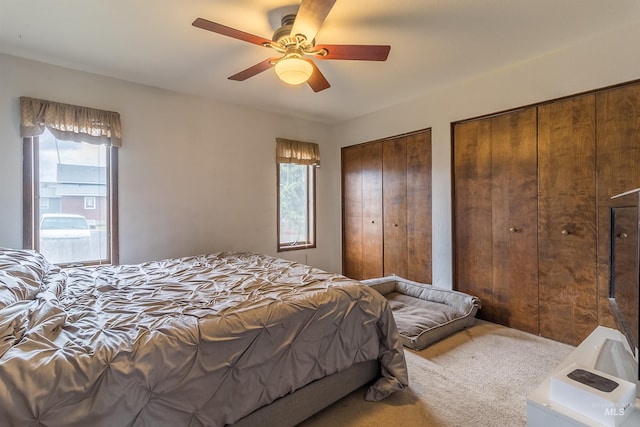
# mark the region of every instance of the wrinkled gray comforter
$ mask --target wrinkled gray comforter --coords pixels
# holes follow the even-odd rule
[[[385,299],[375,291],[345,277],[281,259],[261,255],[221,253],[133,265],[57,269],[44,261],[20,262],[31,270],[10,278],[20,267],[10,265],[6,251],[0,258],[0,343],[0,418],[2,425],[93,426],[221,426],[236,421],[254,410],[321,377],[341,370],[357,362],[378,359],[382,365],[382,377],[367,391],[367,400],[379,400],[408,384],[404,355],[391,311]]]

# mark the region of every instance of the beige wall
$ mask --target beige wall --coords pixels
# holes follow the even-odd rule
[[[281,137],[319,142],[323,165],[318,171],[318,248],[279,254],[286,258],[302,261],[332,271],[341,270],[339,196],[339,152],[336,156],[332,134],[325,125],[194,97],[0,54],[0,246],[22,247],[22,146],[19,134],[19,96],[28,96],[115,111],[121,114],[123,130],[123,146],[119,152],[119,206],[121,263],[134,263],[146,260],[224,250],[252,251],[276,255],[276,198],[275,137]]]
[[[343,123],[335,127],[335,136],[341,145],[346,146],[428,127],[432,127],[433,161],[433,284],[448,288],[452,286],[451,172],[450,131],[451,122],[505,110],[611,85],[640,78],[640,56],[637,52],[640,38],[640,25],[633,25],[584,41],[580,44],[536,58],[454,86],[440,89],[415,100]]]
[[[629,26],[581,43],[451,87],[443,88],[406,103],[332,126],[271,114],[20,59],[0,54],[0,227],[0,246],[21,247],[22,211],[21,146],[18,134],[18,97],[23,95],[117,111],[121,112],[125,139],[120,155],[120,190],[121,262],[126,263],[220,250],[248,250],[275,255],[276,213],[275,167],[272,161],[274,138],[278,136],[318,142],[321,146],[322,166],[318,172],[318,249],[279,254],[332,271],[341,270],[340,147],[430,127],[433,132],[433,284],[450,288],[452,279],[450,125],[454,121],[529,104],[640,78],[640,60],[637,43],[640,38],[640,26]],[[239,161],[248,152],[256,153],[246,162]]]

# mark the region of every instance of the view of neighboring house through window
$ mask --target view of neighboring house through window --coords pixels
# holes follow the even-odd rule
[[[32,139],[34,160],[33,175],[34,196],[38,203],[34,203],[34,228],[38,229],[34,242],[37,250],[43,254],[50,262],[61,264],[102,262],[109,259],[109,236],[110,223],[108,167],[109,146],[58,140],[46,129],[42,135]]]

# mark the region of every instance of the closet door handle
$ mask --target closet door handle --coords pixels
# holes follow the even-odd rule
[[[621,232],[616,235],[616,237],[617,237],[621,239],[626,239],[628,237],[627,233],[623,232]]]
[[[509,230],[509,232],[514,233],[518,231],[519,230],[515,227],[510,227]]]
[[[563,234],[561,235],[567,236],[571,234],[569,230],[567,228],[563,228],[561,232]]]

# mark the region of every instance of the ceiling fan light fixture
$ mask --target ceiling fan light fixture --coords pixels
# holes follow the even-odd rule
[[[313,65],[297,56],[293,56],[291,57],[286,57],[275,64],[275,71],[279,78],[284,82],[291,85],[298,85],[307,82],[313,73]]]
[[[311,56],[315,59],[334,60],[386,61],[391,47],[387,45],[360,45],[326,44],[316,45],[315,37],[337,0],[300,0],[299,4],[281,7],[269,12],[269,20],[275,31],[271,40],[234,28],[202,18],[194,19],[192,26],[276,51],[279,56],[271,57],[229,77],[228,80],[243,81],[267,70],[275,67],[276,75],[284,82],[291,85],[298,85],[307,82],[314,92],[319,92],[332,87],[314,61],[306,58]]]

